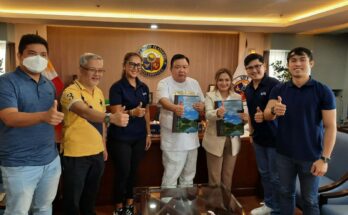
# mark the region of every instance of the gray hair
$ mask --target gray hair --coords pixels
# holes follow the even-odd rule
[[[85,53],[81,55],[80,58],[79,62],[80,66],[84,66],[83,67],[87,66],[88,62],[91,60],[99,60],[103,61],[103,58],[99,55],[92,53]]]

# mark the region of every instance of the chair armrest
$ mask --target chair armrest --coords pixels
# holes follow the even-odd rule
[[[1,199],[0,204],[0,209],[5,209],[6,203],[6,194],[4,192],[0,192],[0,201]]]
[[[324,193],[320,194],[319,199],[320,205],[327,204],[328,199],[333,198],[337,198],[341,197],[348,196],[348,189],[343,189],[345,190],[341,190],[336,192],[328,193]]]
[[[341,185],[347,181],[348,179],[348,172],[338,180],[334,182],[327,185],[321,186],[319,189],[319,193],[329,191]]]

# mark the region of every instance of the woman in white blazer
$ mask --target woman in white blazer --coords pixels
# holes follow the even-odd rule
[[[224,68],[217,71],[215,75],[215,89],[212,91],[207,93],[205,101],[205,115],[208,122],[205,132],[202,145],[206,151],[208,173],[209,179],[209,184],[213,186],[218,185],[223,185],[231,191],[232,179],[237,155],[240,149],[241,140],[239,136],[217,136],[216,121],[222,119],[224,115],[224,108],[215,108],[215,101],[236,100],[236,99],[241,100],[241,96],[233,91],[232,84],[232,73],[227,69]]]

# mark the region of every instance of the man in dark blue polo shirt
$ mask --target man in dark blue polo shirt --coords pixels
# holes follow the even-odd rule
[[[264,121],[263,112],[266,107],[272,88],[280,82],[276,79],[270,77],[265,74],[264,59],[261,55],[255,53],[247,56],[244,60],[244,64],[248,75],[252,80],[246,88],[245,92],[250,119],[249,123],[250,133],[250,140],[254,146],[257,163],[264,191],[264,206],[256,208],[251,211],[251,215],[265,215],[270,213],[273,214],[279,214],[278,199],[277,193],[279,186],[279,179],[275,160],[276,158],[275,140],[277,121]]]
[[[319,176],[323,175],[327,172],[330,156],[335,143],[336,131],[336,109],[335,98],[332,91],[325,85],[311,78],[311,69],[314,64],[313,57],[311,51],[301,46],[290,51],[287,58],[288,67],[292,77],[290,81],[273,88],[264,114],[265,120],[273,120],[277,118],[278,122],[277,137],[277,164],[280,180],[280,208],[281,214],[286,214],[293,215],[295,207],[295,199],[296,177],[299,177],[303,202],[303,214],[319,215],[318,196]]]
[[[37,35],[28,34],[22,37],[19,44],[17,57],[19,58],[20,64],[14,72],[7,73],[0,77],[0,164],[6,196],[6,206],[5,215],[22,215],[27,214],[30,208],[34,215],[52,215],[52,202],[55,197],[61,171],[60,161],[54,138],[54,126],[63,120],[64,114],[57,111],[57,102],[55,99],[55,89],[52,83],[40,73],[47,67],[48,49],[48,44],[44,39]]]

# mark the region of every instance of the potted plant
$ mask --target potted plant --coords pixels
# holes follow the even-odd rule
[[[280,81],[282,82],[286,82],[290,80],[291,79],[291,75],[287,67],[283,66],[283,64],[281,60],[278,60],[274,62],[270,65],[272,66],[275,73],[276,78]]]

